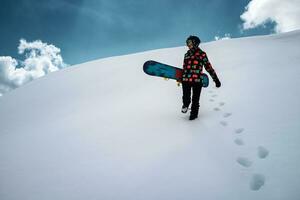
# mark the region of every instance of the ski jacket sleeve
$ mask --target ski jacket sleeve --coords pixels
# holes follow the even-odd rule
[[[210,62],[208,59],[207,55],[204,51],[202,54],[202,56],[203,64],[205,69],[210,75],[214,81],[218,79],[217,75]]]

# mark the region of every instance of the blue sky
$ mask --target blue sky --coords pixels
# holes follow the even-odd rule
[[[192,34],[197,35],[204,41],[213,41],[216,35],[222,37],[227,33],[233,37],[242,37],[252,35],[268,34],[272,32],[272,23],[266,26],[241,32],[243,22],[240,17],[250,0],[181,0],[87,0],[2,0],[0,10],[0,24],[1,30],[0,45],[0,56],[11,56],[15,58],[20,58],[17,49],[21,38],[31,41],[40,40],[59,47],[64,61],[69,64],[74,64],[105,57],[167,47],[184,46],[186,37]]]

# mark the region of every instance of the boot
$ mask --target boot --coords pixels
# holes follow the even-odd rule
[[[183,113],[187,113],[188,109],[189,108],[183,105],[181,111]]]
[[[194,110],[191,111],[190,114],[189,120],[193,120],[197,118],[198,116],[198,108],[196,111]]]
[[[191,114],[189,118],[189,120],[193,120],[199,117],[195,114]]]

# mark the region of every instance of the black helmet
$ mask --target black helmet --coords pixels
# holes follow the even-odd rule
[[[201,41],[197,36],[193,36],[191,35],[187,38],[186,42],[188,45],[189,42],[193,42],[192,43],[194,47],[198,47],[201,42]]]

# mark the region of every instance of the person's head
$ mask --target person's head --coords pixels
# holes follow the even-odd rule
[[[198,47],[201,42],[201,41],[197,36],[193,36],[191,35],[187,38],[186,42],[186,46],[187,45],[189,49],[196,48]]]

